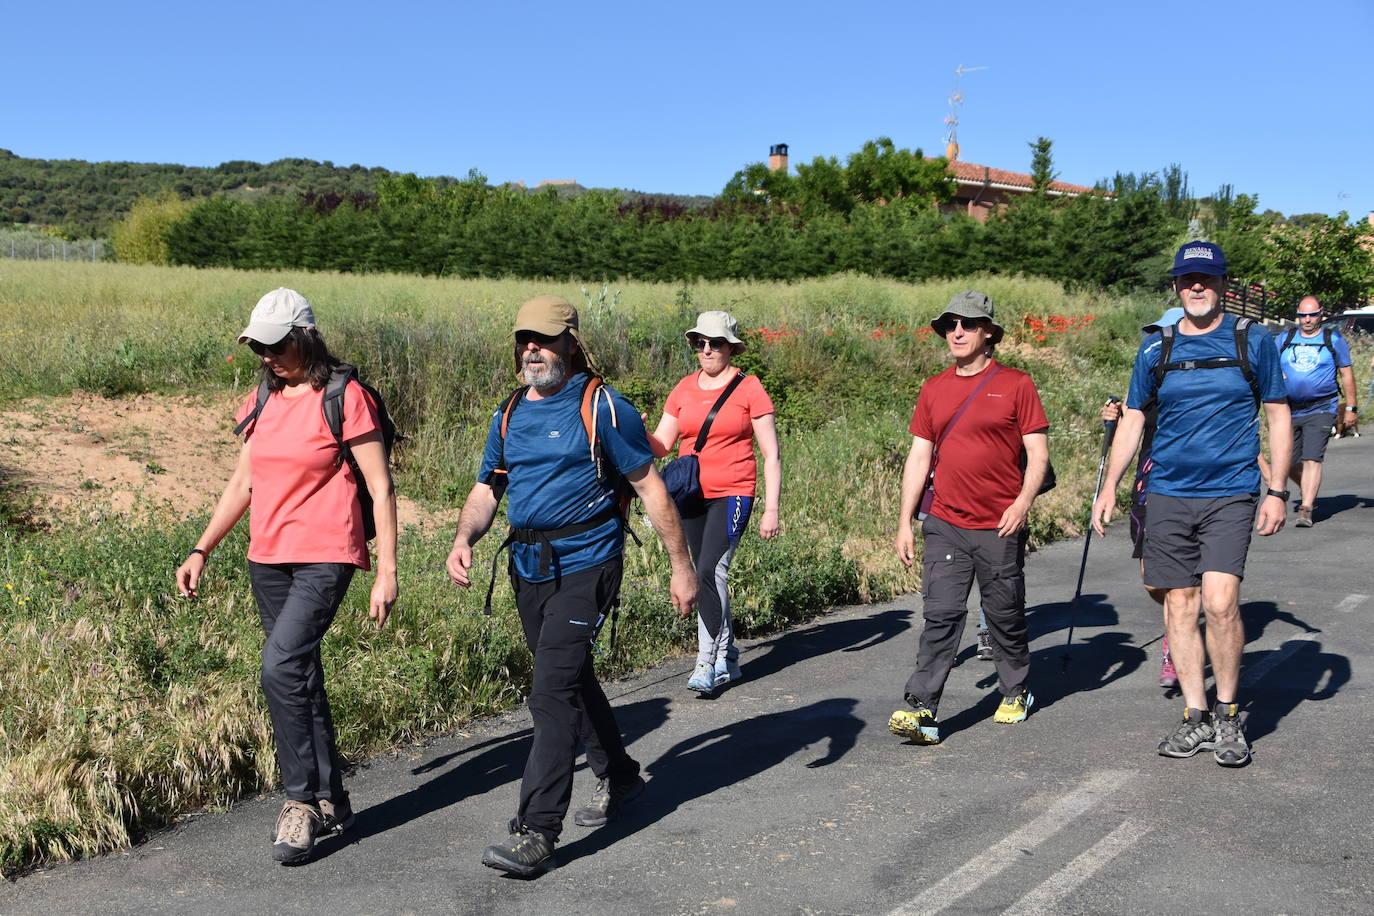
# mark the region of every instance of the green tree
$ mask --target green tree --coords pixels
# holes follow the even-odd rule
[[[1278,225],[1271,231],[1266,252],[1265,273],[1268,286],[1287,303],[1296,303],[1303,295],[1316,295],[1328,309],[1349,307],[1369,296],[1374,285],[1374,261],[1369,246],[1374,242],[1367,222],[1352,224],[1344,211],[1336,217],[1327,217],[1309,228],[1293,225]]]
[[[137,199],[126,216],[112,227],[112,245],[116,259],[127,263],[164,265],[168,263],[167,230],[192,209],[193,205],[168,189],[151,196],[142,196]]]
[[[1052,152],[1052,140],[1041,135],[1036,141],[1027,144],[1032,148],[1032,158],[1031,175],[1033,192],[1036,196],[1044,197],[1053,181],[1057,176],[1053,169]]]

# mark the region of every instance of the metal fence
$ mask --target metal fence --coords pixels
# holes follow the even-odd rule
[[[105,240],[91,240],[69,241],[57,239],[21,239],[0,239],[0,257],[33,260],[96,261],[111,259],[112,254],[111,244]]]

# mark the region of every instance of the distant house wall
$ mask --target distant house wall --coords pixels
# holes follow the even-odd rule
[[[955,160],[949,164],[950,175],[957,185],[954,201],[941,207],[943,213],[963,212],[980,222],[985,222],[990,215],[1016,198],[1033,193],[1033,176]],[[1049,197],[1075,197],[1081,194],[1094,192],[1094,188],[1055,181],[1046,189]]]

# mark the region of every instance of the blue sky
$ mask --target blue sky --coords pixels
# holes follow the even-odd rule
[[[56,4],[10,3],[4,16],[7,87],[0,95],[0,146],[29,157],[212,164],[297,157],[459,177],[475,167],[495,181],[559,179],[657,192],[714,194],[743,164],[765,159],[771,143],[788,142],[794,163],[820,155],[843,157],[878,135],[931,155],[942,152],[949,95],[957,66],[990,68],[965,74],[958,136],[965,161],[1028,172],[1030,140],[1051,137],[1059,178],[1086,185],[1115,173],[1183,165],[1195,193],[1207,194],[1225,182],[1284,213],[1374,211],[1374,0],[1335,0],[1172,3],[1054,2],[726,2],[392,2],[87,3]]]

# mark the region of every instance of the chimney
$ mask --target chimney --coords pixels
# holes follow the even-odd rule
[[[771,171],[779,171],[786,172],[788,168],[788,145],[783,143],[770,146],[769,161],[768,166]]]

